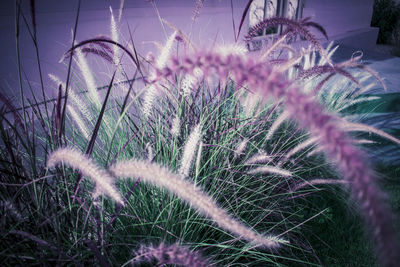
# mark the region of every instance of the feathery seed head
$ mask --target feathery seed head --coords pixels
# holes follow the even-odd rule
[[[274,248],[278,247],[282,244],[288,243],[288,241],[272,235],[266,236],[258,234],[239,221],[235,219],[224,210],[218,206],[216,202],[199,188],[191,183],[187,180],[181,178],[181,175],[173,173],[165,167],[162,167],[155,163],[150,163],[146,161],[132,159],[124,162],[119,162],[110,167],[111,174],[120,177],[140,178],[142,182],[149,183],[160,188],[164,189],[177,196],[182,200],[189,204],[202,215],[210,218],[222,228],[234,234],[240,238],[247,240],[255,245],[270,248]]]
[[[200,11],[203,6],[204,0],[197,0],[196,3],[192,18],[193,21],[195,21],[199,15],[200,13]]]
[[[147,118],[150,116],[151,110],[153,106],[154,102],[156,98],[157,93],[157,89],[155,84],[151,84],[147,87],[146,94],[144,97],[144,103],[142,109],[143,115],[144,113],[145,118]]]
[[[249,158],[245,163],[245,165],[262,164],[267,163],[271,161],[272,161],[272,157],[268,155],[267,155],[265,151],[262,151],[258,153]]]
[[[271,126],[269,130],[265,139],[268,140],[272,137],[275,132],[284,121],[288,119],[290,115],[289,112],[285,111],[284,112],[279,115],[279,116],[274,122]]]
[[[122,198],[117,190],[114,185],[114,178],[106,171],[97,166],[92,160],[85,155],[75,149],[66,147],[67,148],[60,148],[49,155],[47,163],[47,168],[51,168],[55,167],[59,163],[63,163],[75,169],[80,171],[83,175],[91,178],[95,183],[95,196],[101,193],[103,193],[114,199],[114,200],[123,205],[123,201]]]
[[[199,141],[201,141],[202,132],[201,123],[199,123],[199,124],[195,126],[188,138],[186,144],[184,148],[182,157],[181,162],[181,166],[179,170],[179,173],[181,173],[183,177],[187,177],[189,174],[194,157]]]
[[[237,146],[234,152],[236,158],[237,157],[238,157],[243,154],[246,148],[248,143],[248,139],[246,138],[244,138]]]
[[[170,36],[164,46],[159,56],[156,61],[156,67],[160,69],[165,67],[166,65],[166,63],[169,58],[172,48],[173,42],[175,41],[177,33],[177,31],[174,31]]]
[[[76,123],[80,131],[87,141],[88,139],[89,141],[90,136],[88,128],[86,127],[86,123],[83,121],[78,113],[71,105],[67,104],[67,109],[70,114],[72,118]]]
[[[110,27],[111,37],[113,41],[118,42],[119,38],[119,36],[117,28],[117,23],[116,23],[112,8],[111,6],[109,7],[110,13]],[[119,54],[119,50],[117,46],[113,46],[114,62],[117,65],[119,65],[120,61]]]
[[[192,267],[205,267],[210,265],[207,259],[203,258],[199,252],[193,251],[186,247],[176,244],[168,245],[161,242],[158,246],[150,245],[141,245],[138,251],[135,252],[135,258],[131,261],[138,262],[145,261],[152,264],[159,266],[166,264],[173,264],[181,266]]]
[[[193,87],[195,82],[195,78],[192,75],[188,74],[189,75],[185,75],[183,79],[182,78],[181,87],[183,94],[183,96],[187,97],[188,96],[191,94],[191,90]]]
[[[171,129],[171,133],[173,137],[178,137],[180,132],[180,119],[178,115],[175,115],[175,116],[172,122]]]
[[[246,172],[249,174],[275,174],[280,175],[286,177],[291,177],[292,175],[292,173],[291,172],[277,167],[271,166],[261,166]]]
[[[101,103],[99,93],[98,95],[96,83],[93,76],[88,64],[83,54],[80,49],[75,49],[75,54],[77,58],[78,65],[83,77],[86,84],[89,95],[92,100],[96,105],[97,109],[101,107]]]

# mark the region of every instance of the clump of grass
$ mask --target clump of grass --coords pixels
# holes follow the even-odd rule
[[[171,68],[165,68],[161,73],[166,77],[177,71],[191,72],[196,67],[203,68],[207,74],[214,69],[221,78],[225,78],[228,67],[238,85],[246,84],[250,87],[260,91],[265,99],[272,95],[275,99],[282,100],[291,117],[297,120],[301,127],[308,129],[313,136],[319,138],[320,145],[337,164],[346,179],[352,183],[352,190],[354,197],[360,201],[366,224],[371,226],[381,254],[381,260],[389,265],[396,263],[397,237],[392,235],[394,231],[391,213],[384,203],[385,196],[374,183],[374,176],[368,169],[368,164],[362,152],[355,148],[346,133],[340,129],[339,121],[334,115],[324,112],[322,107],[315,100],[314,95],[301,93],[298,88],[290,88],[288,83],[280,73],[266,67],[261,67],[261,63],[231,55],[224,58],[213,52],[197,53],[192,58],[185,58],[181,63],[178,59],[174,60]]]
[[[16,111],[10,98],[0,96],[7,109],[13,111],[14,122],[1,110],[0,123],[1,145],[0,156],[1,184],[0,211],[10,217],[1,221],[3,265],[79,263],[93,265],[125,264],[144,260],[151,264],[176,264],[193,266],[264,265],[302,265],[319,266],[331,262],[324,257],[322,264],[318,258],[324,250],[313,251],[314,240],[325,235],[320,230],[336,217],[335,205],[348,203],[347,188],[359,205],[365,224],[370,226],[378,248],[381,264],[395,264],[398,246],[391,212],[385,201],[386,196],[375,183],[376,177],[370,168],[366,154],[359,147],[372,140],[358,139],[353,131],[371,131],[394,142],[399,140],[382,131],[348,120],[344,111],[353,105],[369,99],[361,94],[372,85],[366,82],[372,76],[383,82],[376,73],[358,62],[361,56],[336,64],[330,59],[335,50],[330,46],[323,48],[307,28],[314,27],[326,36],[322,27],[308,19],[294,21],[283,18],[271,18],[255,27],[266,27],[284,24],[287,30],[271,47],[255,55],[245,53],[241,44],[220,46],[213,51],[198,50],[185,33],[160,18],[172,31],[158,56],[147,62],[137,53],[133,39],[125,41],[118,31],[121,13],[117,22],[111,9],[110,37],[101,36],[74,44],[63,56],[69,63],[66,83],[53,76],[59,95],[54,105],[53,115],[48,115],[39,108],[28,114],[22,94],[22,114]],[[104,96],[96,86],[96,73],[92,73],[85,57],[93,56],[111,66],[111,77]],[[290,45],[292,34],[299,34],[311,41],[311,48],[298,51]],[[197,1],[193,24],[204,1]],[[133,64],[125,67],[121,58],[127,55]],[[123,87],[125,95],[114,93]],[[205,259],[194,251],[204,251]],[[60,112],[63,105],[69,113]],[[176,40],[176,53],[171,53]],[[247,41],[256,30],[251,29]],[[22,12],[18,1],[17,12]]]

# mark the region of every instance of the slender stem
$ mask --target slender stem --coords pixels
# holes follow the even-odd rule
[[[43,100],[45,107],[46,116],[49,120],[50,117],[48,112],[47,101],[44,88],[44,84],[42,74],[40,59],[38,46],[37,44],[36,33],[35,36],[34,44],[36,52],[36,56],[38,67],[39,75],[40,79],[41,87],[42,92]],[[47,120],[48,122],[50,121],[48,120]]]
[[[237,42],[238,35],[237,37],[236,35],[235,22],[234,17],[233,6],[233,2],[232,0],[230,1],[231,9],[231,15],[232,21],[233,31],[235,42],[236,44]]]
[[[103,117],[108,100],[113,84],[113,83],[117,69],[114,72],[109,85],[107,93],[105,97],[104,102],[97,120],[92,136],[90,140],[85,154],[90,157],[92,153],[96,138],[97,138],[98,131],[100,127]],[[78,180],[75,187],[74,194],[74,200],[80,188],[80,184],[83,178],[82,174],[80,171],[78,178]]]
[[[65,95],[65,99],[64,103],[63,108],[61,119],[61,129],[59,133],[60,140],[65,126],[65,116],[67,103],[68,97],[69,82],[70,78],[71,67],[72,61],[73,51],[71,48],[71,52],[69,60],[67,77],[66,82]],[[78,7],[77,12],[74,29],[73,35],[72,46],[73,48],[75,43],[77,28],[80,10],[80,6],[81,0],[79,0],[78,3]]]
[[[26,121],[25,106],[24,95],[22,85],[21,65],[20,53],[19,44],[19,34],[20,28],[19,24],[20,12],[20,5],[19,1],[16,1],[16,19],[15,23],[16,37],[16,49],[18,70],[18,74],[20,91],[21,99],[22,109],[24,124],[24,128],[25,132],[27,130]]]

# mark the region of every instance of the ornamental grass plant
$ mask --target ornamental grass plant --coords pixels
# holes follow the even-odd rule
[[[43,82],[40,87],[43,99],[26,99],[23,93],[30,81],[23,81],[20,70],[20,112],[16,107],[19,103],[1,93],[0,208],[1,266],[44,263],[48,265],[155,266],[171,265],[184,266],[322,266],[333,264],[395,266],[398,261],[398,221],[368,156],[368,145],[382,139],[399,146],[400,140],[384,131],[361,123],[348,112],[354,105],[377,99],[362,94],[374,85],[385,86],[379,74],[361,63],[362,54],[356,53],[346,62],[334,63],[331,58],[337,47],[331,44],[325,48],[309,30],[312,26],[328,37],[323,27],[307,18],[297,21],[278,17],[264,20],[252,28],[243,40],[231,45],[216,45],[202,49],[191,41],[189,35],[160,18],[167,28],[169,35],[155,54],[141,55],[135,50],[135,40],[121,35],[119,31],[124,1],[122,1],[118,20],[110,8],[110,33],[80,41],[75,38],[79,7],[70,48],[60,58],[66,69],[66,81],[52,74],[39,73],[50,77],[59,96],[54,102],[47,101]],[[245,47],[259,30],[284,24],[286,30],[265,50],[249,53]],[[37,49],[34,1],[31,1],[31,20],[21,10],[22,1],[16,1],[17,47],[19,52],[18,32],[22,18]],[[110,74],[109,83],[101,89],[96,77],[105,73],[93,73],[87,57],[97,58]],[[352,237],[351,241],[323,240],[332,237],[324,227],[344,231],[343,237]],[[290,42],[298,35],[305,38],[310,46],[299,49]],[[203,1],[197,1],[192,21],[200,14]],[[360,257],[337,255],[345,252],[344,244],[352,246],[349,251]],[[36,48],[38,67],[41,58]],[[237,37],[243,25],[241,21]]]

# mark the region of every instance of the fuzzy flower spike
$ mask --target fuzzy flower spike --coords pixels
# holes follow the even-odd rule
[[[193,251],[186,247],[178,244],[167,245],[167,244],[162,243],[157,246],[153,245],[141,245],[138,251],[135,252],[136,256],[132,261],[134,263],[139,263],[146,262],[156,264],[159,266],[167,264],[175,264],[179,266],[194,267],[202,267],[211,266],[207,259],[203,258],[199,252]]]
[[[320,31],[327,39],[327,35],[325,31],[322,26],[314,22],[309,21],[309,18],[298,21],[283,17],[272,17],[261,21],[250,29],[248,34],[245,38],[245,41],[248,42],[252,39],[257,36],[260,31],[267,28],[274,27],[281,25],[286,26],[287,28],[283,35],[290,33],[298,34],[306,39],[312,44],[314,48],[318,50],[328,63],[332,64],[325,50],[315,36],[309,31],[308,27],[313,27]]]
[[[249,90],[258,92],[265,99],[271,97],[283,101],[290,118],[296,120],[301,128],[308,130],[314,138],[318,138],[319,143],[326,153],[328,157],[336,163],[344,177],[352,186],[352,196],[359,201],[361,209],[365,222],[372,230],[383,266],[396,266],[400,260],[400,247],[395,233],[393,216],[385,202],[386,196],[375,183],[375,177],[369,167],[369,163],[364,154],[355,147],[347,133],[340,126],[340,119],[332,114],[328,114],[312,94],[306,94],[296,87],[289,87],[292,83],[285,78],[284,74],[261,62],[239,56],[229,55],[224,57],[219,54],[211,52],[203,52],[185,58],[181,61],[175,58],[170,66],[158,71],[161,77],[170,77],[180,72],[193,73],[194,68],[201,68],[205,74],[217,73],[223,79],[229,71],[239,87],[244,84],[248,84]]]
[[[124,204],[121,196],[115,187],[113,183],[115,179],[106,171],[97,166],[92,160],[82,153],[72,148],[60,148],[49,155],[47,163],[47,168],[54,168],[57,164],[62,163],[69,165],[69,166],[82,172],[83,175],[91,178],[94,182],[96,187],[93,196],[94,199],[99,195],[103,193],[114,199],[117,202],[122,205]]]
[[[211,219],[222,228],[232,233],[240,238],[248,241],[254,245],[269,248],[276,248],[289,242],[277,236],[269,235],[265,236],[258,233],[249,228],[240,221],[235,219],[224,210],[218,206],[216,202],[198,187],[186,180],[182,179],[181,175],[173,173],[170,170],[155,163],[150,163],[147,161],[132,159],[131,160],[117,163],[113,165],[109,169],[113,175],[119,177],[140,178],[142,182],[149,183],[160,188],[164,189],[177,196],[182,200],[189,204],[201,214]]]

